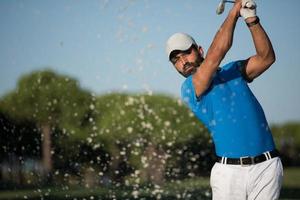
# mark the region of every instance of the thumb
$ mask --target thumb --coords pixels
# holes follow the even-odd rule
[[[256,8],[256,3],[252,0],[242,0],[242,7],[244,8],[248,8],[252,9]]]
[[[255,9],[256,8],[256,4],[253,0],[249,0],[251,1],[246,2],[245,7],[251,9]]]

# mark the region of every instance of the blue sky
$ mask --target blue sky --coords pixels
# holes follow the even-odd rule
[[[74,77],[79,81],[82,87],[100,95],[111,91],[166,93],[176,97],[180,96],[180,88],[183,78],[175,71],[167,60],[164,48],[166,39],[175,32],[185,32],[194,36],[195,40],[207,50],[215,34],[225,17],[232,4],[227,4],[225,13],[219,16],[215,14],[218,0],[100,0],[96,1],[72,0],[25,0],[0,0],[0,75],[0,97],[15,88],[19,77],[35,70],[50,68],[60,73]],[[300,37],[299,0],[257,0],[259,16],[263,25],[272,41],[277,57],[277,61],[267,72],[249,85],[264,108],[268,121],[272,123],[282,123],[290,121],[300,121],[300,80],[298,76],[300,71],[299,60],[300,50],[299,43]],[[233,60],[244,59],[255,53],[250,34],[242,19],[240,19],[236,28],[233,46],[224,59],[222,65]]]

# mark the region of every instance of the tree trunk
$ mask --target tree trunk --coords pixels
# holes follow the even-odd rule
[[[158,185],[162,185],[164,182],[165,171],[166,165],[166,155],[164,151],[160,149],[156,146],[152,144],[148,144],[150,145],[145,149],[144,155],[147,159],[147,163],[146,167],[142,172],[142,177],[148,181],[152,182],[154,184]]]
[[[51,128],[49,124],[44,124],[41,126],[42,136],[42,162],[45,174],[47,175],[51,172],[53,167],[52,162],[51,144]]]

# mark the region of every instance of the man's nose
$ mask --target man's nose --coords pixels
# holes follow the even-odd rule
[[[180,61],[183,67],[187,62],[187,60],[186,56],[182,55],[180,58]]]

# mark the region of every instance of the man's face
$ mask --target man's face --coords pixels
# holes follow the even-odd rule
[[[185,77],[187,77],[192,74],[196,72],[197,68],[198,67],[199,67],[203,60],[202,51],[201,47],[199,48],[193,46],[188,49],[189,50],[183,51],[176,51],[172,52],[170,60],[175,67],[177,71]]]

